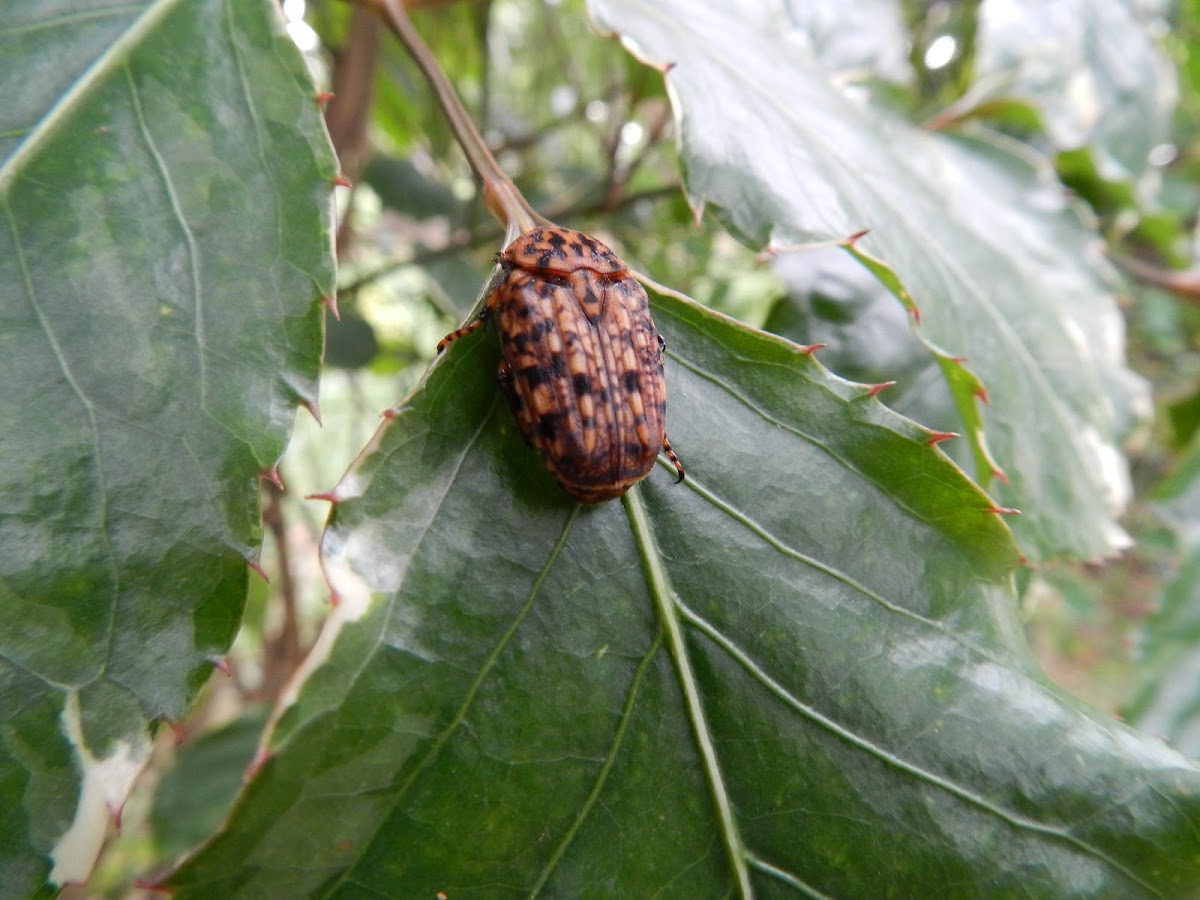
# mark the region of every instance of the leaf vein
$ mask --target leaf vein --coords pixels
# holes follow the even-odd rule
[[[592,788],[574,820],[563,835],[562,839],[551,855],[529,894],[531,898],[539,895],[554,872],[586,819],[599,800],[600,795],[614,764],[619,750],[622,746],[635,704],[651,662],[662,647],[662,635],[661,630],[633,673],[623,710],[608,751],[602,764],[595,777]]]
[[[390,810],[397,809],[422,772],[432,763],[462,724],[485,680],[533,608],[542,585],[552,569],[565,544],[581,508],[580,504],[575,504],[566,518],[558,539],[549,554],[544,565],[532,582],[526,598],[509,627],[500,637],[481,665],[477,674],[465,691],[463,698],[452,718],[433,741],[426,752],[396,788]],[[368,851],[374,841],[366,841],[358,856],[327,889],[321,896],[330,897],[337,893],[337,888],[348,880],[358,862]],[[390,607],[394,606],[399,590],[392,594]]]
[[[1060,827],[1047,825],[1006,809],[947,778],[909,762],[845,727],[795,696],[769,675],[744,652],[709,623],[677,599],[676,604],[686,621],[710,639],[770,693],[801,716],[848,744],[866,753],[881,762],[947,793],[1019,830],[1027,831],[1068,844],[1084,854],[1104,863],[1150,893],[1155,893],[1154,888],[1131,870],[1096,846]]]
[[[167,163],[159,150],[146,119],[137,87],[131,69],[124,67],[124,72],[134,114],[141,135],[160,177],[173,214],[183,235],[188,254],[193,304],[193,332],[199,369],[198,378],[200,392],[199,407],[207,412],[207,355],[204,299],[200,271],[200,252],[198,243],[185,214]]]

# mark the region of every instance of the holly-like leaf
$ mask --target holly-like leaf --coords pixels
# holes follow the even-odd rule
[[[654,316],[667,341],[668,431],[689,472],[678,486],[666,461],[620,502],[578,508],[559,491],[519,432],[494,383],[498,351],[490,329],[455,343],[337,486],[323,562],[341,601],[300,686],[267,743],[270,755],[215,838],[167,881],[176,896],[566,896],[935,895],[951,883],[962,893],[1150,896],[1200,885],[1193,820],[1200,812],[1200,769],[1155,742],[1081,710],[1040,679],[1025,650],[1008,580],[1018,550],[988,499],[930,443],[931,433],[881,406],[868,387],[833,377],[800,348],[670,296],[654,296]]]
[[[236,632],[259,539],[257,475],[280,456],[298,404],[314,404],[321,345],[320,297],[332,288],[327,192],[335,170],[305,67],[268,0],[9,5],[0,41],[0,384],[0,735],[0,896],[27,896],[47,885],[86,880],[107,829],[147,756],[155,720],[179,720]]]
[[[617,33],[639,57],[665,68],[677,114],[687,190],[696,208],[710,207],[746,244],[787,248],[869,232],[854,247],[920,316],[920,332],[946,373],[967,435],[976,445],[977,475],[1003,505],[1023,510],[1013,527],[1027,557],[1103,556],[1126,542],[1114,518],[1128,494],[1128,475],[1117,443],[1130,422],[1145,408],[1145,386],[1123,366],[1123,325],[1116,305],[1114,273],[1101,257],[1099,241],[1079,220],[1046,170],[1020,151],[980,133],[964,138],[925,133],[845,92],[804,52],[772,5],[644,4],[595,0],[588,5],[601,26]],[[992,405],[979,409],[978,385],[982,384]],[[1009,482],[991,481],[993,461]]]

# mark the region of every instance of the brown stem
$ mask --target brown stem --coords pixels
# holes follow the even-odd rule
[[[1194,302],[1200,301],[1200,269],[1178,270],[1167,270],[1131,257],[1122,257],[1112,256],[1115,262],[1130,275],[1140,281],[1163,289],[1181,298]]]
[[[391,260],[361,275],[351,282],[339,288],[339,297],[347,299],[366,286],[406,266],[421,265],[470,248],[492,244],[501,236],[498,232],[483,230],[476,232],[463,229],[453,233],[443,245],[422,250],[400,259]],[[614,213],[627,206],[643,200],[656,200],[677,195],[680,189],[678,184],[668,184],[634,193],[623,193],[612,203],[607,196],[585,206],[563,205],[551,209],[551,219],[583,217],[600,213]],[[444,314],[451,316],[456,315],[454,310],[438,309]]]
[[[304,650],[300,644],[295,586],[282,508],[282,492],[279,487],[269,482],[263,482],[266,495],[262,516],[275,541],[279,570],[278,579],[283,618],[279,633],[269,638],[264,635],[263,660],[263,679],[258,694],[267,699],[276,699],[304,657]]]
[[[356,6],[352,12],[348,36],[344,45],[333,53],[332,91],[334,95],[325,108],[326,125],[340,164],[341,174],[352,183],[357,183],[369,156],[368,123],[378,56],[381,30],[379,19],[368,10]],[[338,230],[336,244],[340,256],[353,240],[353,217],[351,204]]]
[[[482,184],[484,202],[492,213],[506,226],[510,236],[530,230],[537,224],[550,224],[548,220],[536,213],[496,161],[433,55],[413,26],[400,0],[365,0],[384,16],[385,21],[408,51],[429,82],[455,136]]]

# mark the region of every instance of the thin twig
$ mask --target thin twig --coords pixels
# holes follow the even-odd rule
[[[262,516],[264,523],[271,532],[275,543],[279,570],[277,579],[283,618],[279,632],[269,638],[264,634],[262,669],[262,683],[257,693],[265,699],[275,700],[304,657],[306,652],[301,646],[299,634],[296,592],[282,506],[283,491],[272,482],[264,481],[263,485],[266,495]]]
[[[386,23],[408,51],[429,82],[455,136],[473,169],[482,182],[482,196],[490,211],[505,225],[509,237],[531,229],[537,224],[550,224],[548,220],[536,213],[494,158],[462,104],[449,80],[412,24],[400,0],[366,0],[383,15]]]
[[[443,244],[391,260],[359,276],[353,281],[339,288],[339,298],[346,301],[358,291],[404,267],[424,265],[461,251],[478,247],[494,245],[502,235],[498,229],[487,228],[476,232],[461,229],[453,233]],[[603,196],[593,202],[579,206],[567,204],[554,207],[549,212],[549,219],[567,221],[601,213],[612,213],[635,203],[646,200],[655,200],[676,195],[680,189],[678,184],[666,184],[634,193],[620,195],[617,202]]]
[[[1120,257],[1109,254],[1113,261],[1127,273],[1139,281],[1161,288],[1180,298],[1193,302],[1200,302],[1200,269],[1176,270],[1165,269],[1132,257]]]

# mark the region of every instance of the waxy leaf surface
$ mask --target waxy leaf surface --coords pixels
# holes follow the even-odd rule
[[[146,759],[157,720],[179,721],[238,629],[251,561],[259,544],[258,475],[281,455],[298,403],[313,403],[322,342],[320,298],[332,285],[327,196],[335,170],[306,70],[268,0],[7,4],[0,32],[0,332],[0,687],[0,897],[23,897],[68,881],[85,881],[108,828]]]
[[[1081,709],[1045,683],[1026,654],[1009,581],[1018,550],[990,502],[929,440],[929,432],[882,407],[866,387],[833,377],[801,349],[671,296],[653,295],[654,320],[667,339],[668,432],[689,473],[678,486],[665,460],[622,501],[580,508],[563,496],[520,435],[494,381],[499,349],[491,327],[454,343],[341,480],[324,542],[324,564],[341,602],[265,747],[269,753],[219,833],[166,882],[177,896],[544,896],[930,896],[953,884],[965,894],[1154,896],[1200,886],[1193,821],[1200,812],[1200,769],[1161,744]]]

